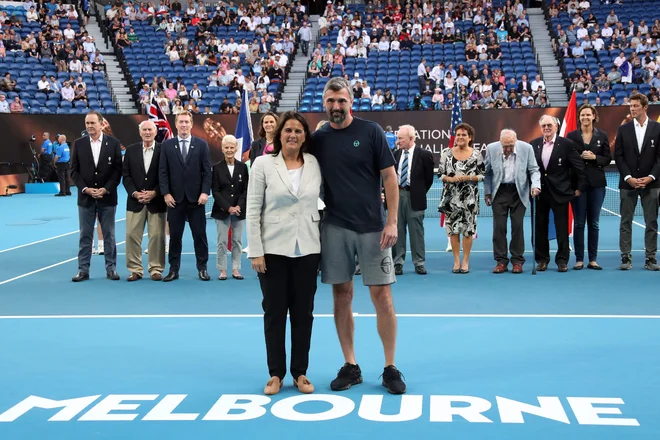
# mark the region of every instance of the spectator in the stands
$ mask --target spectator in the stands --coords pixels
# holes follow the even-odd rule
[[[13,101],[10,106],[10,109],[11,113],[24,113],[25,109],[21,100],[19,96],[15,96]]]

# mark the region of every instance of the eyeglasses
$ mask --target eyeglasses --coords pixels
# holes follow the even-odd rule
[[[549,128],[553,127],[553,124],[541,124],[541,127],[544,128]]]

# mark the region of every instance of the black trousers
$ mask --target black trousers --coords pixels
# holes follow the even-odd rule
[[[277,255],[265,254],[266,272],[258,275],[263,296],[264,326],[268,369],[271,377],[276,376],[282,380],[286,374],[286,331],[287,311],[290,315],[291,333],[291,356],[290,371],[295,381],[301,375],[307,375],[313,320],[314,299],[317,288],[317,271],[320,260],[320,253],[294,258]]]
[[[171,271],[178,272],[180,268],[182,247],[182,239],[187,219],[193,236],[196,259],[196,264],[198,271],[207,270],[208,254],[209,256],[206,228],[206,221],[205,206],[196,204],[198,202],[189,202],[185,199],[181,203],[177,203],[174,208],[168,208],[168,212],[167,217],[170,230],[170,244],[168,258]]]
[[[60,189],[59,194],[71,195],[69,176],[69,172],[70,166],[69,162],[56,162],[56,168],[58,179],[60,185]]]
[[[510,261],[514,264],[525,264],[524,252],[525,250],[524,235],[524,221],[526,209],[519,196],[517,188],[515,184],[501,184],[495,197],[492,202],[493,220],[493,241],[494,258],[497,262],[507,265]],[[507,224],[509,216],[511,220],[511,240],[509,248],[507,250]],[[511,254],[511,258],[509,261],[508,250]]]
[[[550,263],[550,250],[548,234],[549,219],[549,215],[551,208],[554,215],[554,222],[556,233],[556,237],[558,248],[555,258],[556,265],[564,264],[568,264],[570,253],[568,227],[568,216],[569,202],[560,203],[554,200],[549,193],[545,191],[537,198],[536,209],[536,252],[535,259],[537,263],[543,262]]]

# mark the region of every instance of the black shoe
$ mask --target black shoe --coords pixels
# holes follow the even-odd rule
[[[403,375],[395,366],[391,365],[384,369],[382,384],[387,389],[389,393],[394,394],[404,394],[406,391],[406,386],[402,379]]]
[[[62,197],[67,195],[63,193],[62,193],[58,193],[53,196],[58,197]]]
[[[415,266],[415,272],[418,274],[422,275],[426,275],[427,274],[427,270],[426,270],[424,265],[418,265],[420,266]]]
[[[179,276],[178,272],[172,271],[171,270],[165,278],[163,278],[163,282],[169,282],[175,280],[176,280],[180,277]]]
[[[118,274],[115,270],[109,270],[111,271],[107,271],[107,276],[106,274],[107,279],[114,280],[120,280],[120,276]]]
[[[361,384],[363,381],[360,368],[358,365],[353,365],[346,362],[343,367],[339,371],[336,378],[331,382],[330,386],[333,391],[342,391],[347,390],[354,385]]]
[[[204,281],[209,281],[210,279],[210,277],[206,269],[202,270],[201,269],[198,273],[199,278]]]
[[[77,275],[72,278],[72,281],[75,282],[80,282],[85,280],[89,280],[89,273],[82,272],[78,272]]]
[[[395,275],[399,276],[402,275],[403,275],[403,265],[399,264],[395,264]]]

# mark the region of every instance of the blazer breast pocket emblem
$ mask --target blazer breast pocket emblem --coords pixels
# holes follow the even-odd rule
[[[112,158],[110,155],[108,158],[108,164],[112,164]]]
[[[558,160],[558,166],[562,166],[562,160],[560,157]]]

